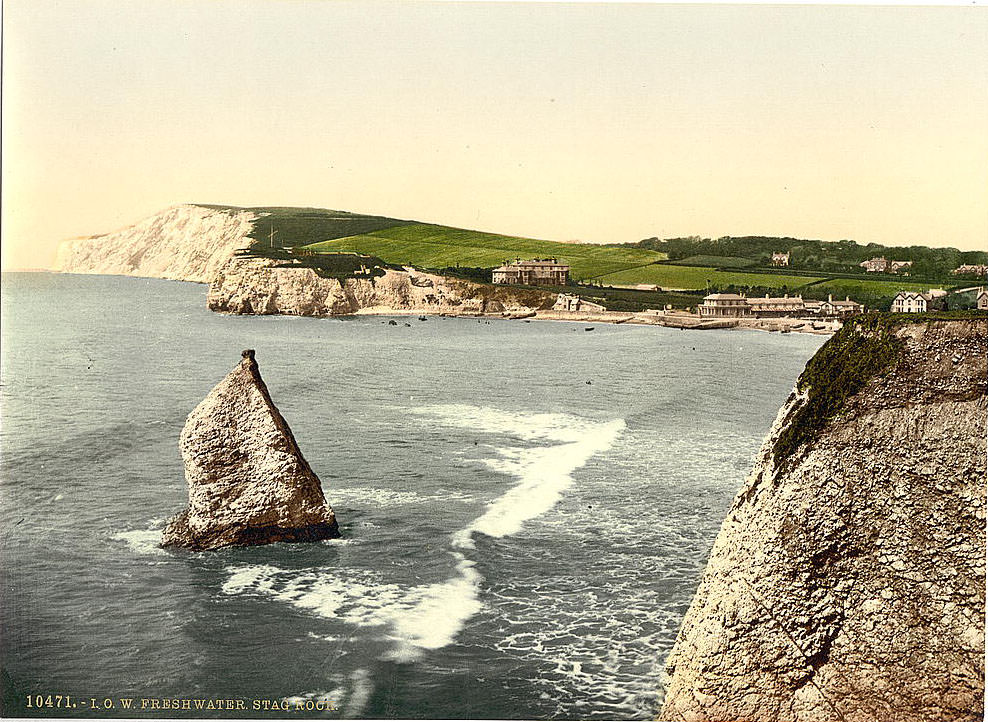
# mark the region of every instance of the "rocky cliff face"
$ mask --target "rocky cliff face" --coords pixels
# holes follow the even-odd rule
[[[54,270],[73,273],[125,275],[209,283],[220,267],[229,260],[234,249],[248,246],[252,242],[248,236],[258,215],[247,211],[216,210],[194,205],[180,205],[166,210],[125,229],[109,234],[65,241],[59,246]]]
[[[848,325],[814,357],[779,417],[715,542],[709,562],[667,664],[670,680],[661,720],[921,721],[982,719],[984,681],[986,422],[986,363],[988,320],[970,320]]]
[[[191,413],[181,435],[181,448],[189,490],[189,507],[167,523],[161,545],[201,550],[238,545],[309,541],[339,537],[335,514],[326,502],[319,480],[302,455],[287,423],[273,403],[258,370],[253,351],[244,351],[242,361]]]
[[[270,259],[233,257],[220,269],[210,285],[207,301],[210,310],[242,314],[282,314],[308,316],[346,315],[358,312],[416,311],[426,313],[465,313],[520,312],[551,305],[555,295],[536,290],[486,286],[421,272],[388,270],[384,276],[372,279],[348,279],[344,282],[320,277],[313,270],[304,268],[277,268]]]

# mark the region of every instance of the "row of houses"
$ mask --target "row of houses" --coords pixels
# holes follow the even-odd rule
[[[954,275],[967,275],[988,276],[988,265],[976,264],[964,264],[950,272]]]
[[[820,316],[842,318],[864,312],[864,306],[847,297],[843,300],[835,300],[831,294],[826,301],[808,300],[798,296],[769,297],[771,296],[749,298],[743,295],[727,293],[718,293],[706,296],[698,307],[699,314],[703,317],[712,318],[734,318],[750,316],[767,317],[787,317]]]

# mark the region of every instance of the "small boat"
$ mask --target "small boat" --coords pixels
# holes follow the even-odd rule
[[[585,327],[585,329],[584,330],[588,332],[594,330],[594,327]]]

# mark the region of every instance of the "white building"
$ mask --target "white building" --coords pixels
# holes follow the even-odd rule
[[[563,294],[559,294],[554,305],[552,310],[559,311],[586,312],[601,312],[606,311],[606,307],[600,304],[594,303],[573,295]]]
[[[941,309],[945,306],[947,292],[941,289],[931,289],[926,293],[903,291],[895,296],[890,311],[900,313],[919,313]]]

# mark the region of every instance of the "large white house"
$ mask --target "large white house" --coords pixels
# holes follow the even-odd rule
[[[947,292],[941,289],[931,289],[926,293],[903,291],[896,295],[891,306],[891,311],[901,313],[918,313],[941,309],[945,306]]]

